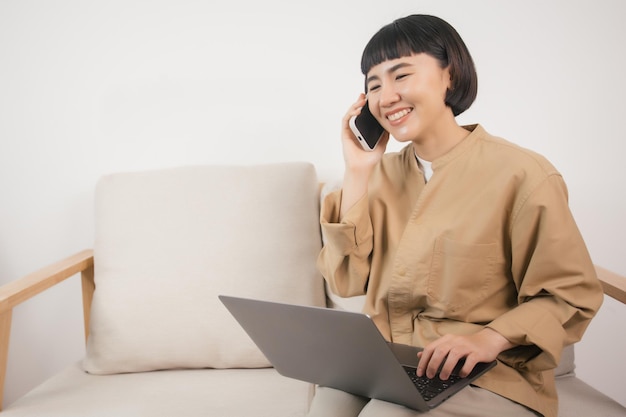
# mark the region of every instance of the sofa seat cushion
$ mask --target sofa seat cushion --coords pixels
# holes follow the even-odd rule
[[[53,377],[2,411],[2,417],[74,417],[112,417],[130,417],[147,416],[151,417],[196,416],[245,417],[249,416],[266,417],[292,417],[305,416],[313,391],[313,385],[281,376],[273,368],[257,369],[229,369],[225,370],[205,369],[160,371],[141,373],[106,375],[90,375],[81,370],[80,364],[76,364]]]
[[[260,417],[305,416],[314,391],[311,384],[283,377],[273,369],[174,370],[100,376],[87,374],[81,370],[80,364],[75,364],[47,381],[20,399],[8,406],[2,413],[2,417],[134,417],[209,416],[232,417],[255,416]],[[626,409],[618,403],[572,375],[557,378],[560,417],[616,416],[626,416]]]
[[[572,375],[569,375],[556,378],[556,383],[559,399],[559,417],[578,417],[601,416],[613,417],[626,416],[626,408],[621,405],[609,397],[598,391],[581,380]]]

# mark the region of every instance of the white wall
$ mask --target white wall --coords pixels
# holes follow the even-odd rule
[[[398,17],[416,12],[440,15],[458,29],[472,52],[479,72],[479,98],[459,122],[480,122],[490,131],[544,154],[562,171],[570,189],[571,205],[595,262],[626,276],[626,220],[626,176],[624,169],[625,136],[622,121],[626,94],[625,3],[620,0],[558,1],[381,1],[364,0],[303,2],[272,0],[261,1],[123,0],[1,0],[0,9],[0,285],[93,244],[92,200],[95,181],[104,173],[191,164],[246,163],[305,160],[315,163],[322,181],[342,175],[342,161],[338,132],[341,116],[362,89],[359,58],[364,44],[379,27]],[[15,309],[6,392],[7,404],[50,374],[84,354],[78,279],[73,279]],[[616,351],[610,363],[605,344],[590,342],[579,347],[580,373],[586,381],[602,388],[602,374],[616,367],[626,370]],[[624,305],[610,307],[591,329],[617,341],[621,353],[626,341],[613,330],[624,325]],[[623,388],[605,390],[626,404]],[[605,362],[602,372],[590,369],[593,362]]]

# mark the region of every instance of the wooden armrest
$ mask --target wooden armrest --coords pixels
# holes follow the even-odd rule
[[[622,303],[626,304],[626,278],[604,268],[599,266],[595,265],[596,272],[603,286],[604,293],[621,302]]]
[[[95,288],[94,279],[93,250],[85,250],[74,255],[0,287],[0,411],[2,407],[4,394],[4,387],[7,365],[10,333],[13,308],[23,302],[51,287],[80,272],[82,277],[83,305],[85,321],[85,335],[87,339],[89,326],[89,318],[93,293]]]
[[[85,250],[65,259],[43,268],[35,272],[0,287],[0,315],[12,309],[17,305],[29,299],[47,289],[78,273],[93,267],[93,250]]]

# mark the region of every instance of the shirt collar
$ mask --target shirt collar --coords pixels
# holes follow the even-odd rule
[[[463,126],[462,127],[470,132],[470,134],[444,155],[432,161],[432,167],[434,171],[450,162],[470,149],[477,139],[483,136],[487,132],[478,124]]]

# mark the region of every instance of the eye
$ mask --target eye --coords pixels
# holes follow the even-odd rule
[[[368,90],[369,92],[378,91],[376,90],[380,89],[380,85],[378,84],[372,84],[368,86]]]
[[[396,76],[396,80],[400,80],[405,78],[409,76],[409,74],[399,74]]]

